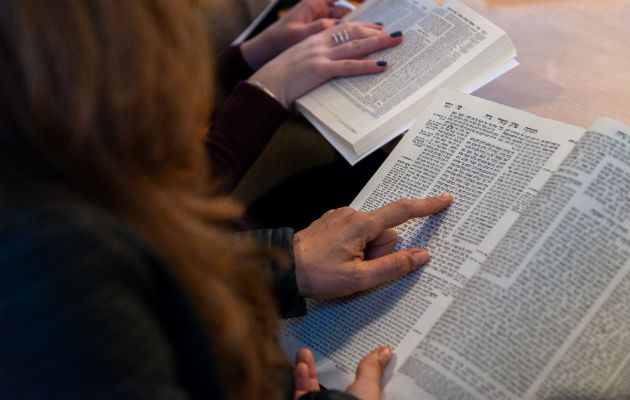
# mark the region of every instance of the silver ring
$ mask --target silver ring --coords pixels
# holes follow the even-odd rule
[[[332,34],[332,38],[333,42],[337,45],[342,44],[350,40],[349,34],[348,33],[345,29],[341,32],[337,32]]]

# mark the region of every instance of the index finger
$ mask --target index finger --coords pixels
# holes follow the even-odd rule
[[[450,204],[452,200],[452,194],[445,193],[435,197],[422,199],[401,199],[388,204],[370,212],[372,222],[367,230],[367,239],[371,240],[376,237],[384,230],[401,224],[412,218],[422,217],[431,215],[440,212]]]

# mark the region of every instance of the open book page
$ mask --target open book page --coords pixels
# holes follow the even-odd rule
[[[408,128],[417,115],[417,111],[430,100],[426,96],[442,84],[458,89],[464,89],[514,58],[515,50],[504,32],[464,5],[453,0],[448,0],[441,7],[431,0],[372,0],[365,3],[345,19],[357,21],[382,22],[387,31],[403,30],[406,39],[398,46],[372,54],[369,59],[388,60],[388,69],[380,74],[335,79],[300,98],[296,103],[298,109],[311,121],[322,127],[327,136],[340,141],[357,157]],[[503,47],[497,49],[497,43],[503,43]],[[379,134],[369,135],[373,130]],[[472,63],[480,59],[483,63]]]
[[[599,119],[545,185],[460,294],[405,363],[387,389],[391,399],[445,398],[471,399],[564,398],[630,398],[630,128],[616,121]]]
[[[400,280],[352,297],[334,301],[308,301],[309,313],[303,319],[289,321],[283,340],[290,357],[300,346],[314,349],[320,379],[324,385],[341,388],[353,379],[356,366],[362,357],[378,346],[391,345],[399,361],[390,363],[391,374],[410,353],[495,245],[527,204],[573,147],[575,142],[583,133],[583,129],[543,118],[447,89],[442,89],[352,204],[355,209],[370,210],[400,198],[421,198],[448,192],[454,194],[454,201],[448,209],[433,217],[410,221],[398,227],[399,248],[420,247],[428,249],[433,258],[423,269]]]

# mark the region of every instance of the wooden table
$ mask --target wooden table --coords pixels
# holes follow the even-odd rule
[[[475,92],[477,96],[531,112],[538,115],[587,128],[599,116],[610,116],[630,125],[630,0],[460,0],[464,3],[487,18],[508,33],[518,51],[517,60],[522,64]]]

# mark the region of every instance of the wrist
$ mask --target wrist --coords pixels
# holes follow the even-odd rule
[[[245,81],[251,85],[256,87],[260,90],[279,103],[286,109],[288,109],[288,105],[284,98],[277,95],[265,85],[256,79],[254,75]]]
[[[258,70],[264,63],[263,61],[264,57],[262,49],[260,45],[258,45],[259,40],[259,36],[255,36],[255,37],[242,43],[241,46],[241,51],[243,58],[246,62],[249,67],[254,71]]]
[[[305,278],[303,272],[303,257],[301,245],[302,237],[302,231],[300,231],[295,233],[293,237],[292,248],[293,263],[294,267],[294,271],[298,293],[302,296],[307,297],[305,294],[306,290],[307,282],[305,282]]]

